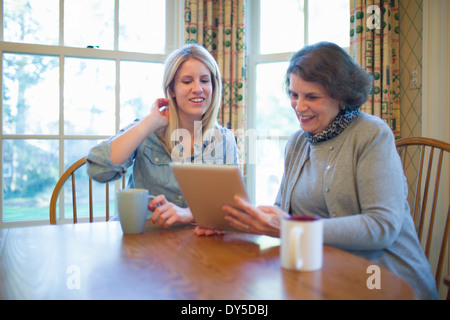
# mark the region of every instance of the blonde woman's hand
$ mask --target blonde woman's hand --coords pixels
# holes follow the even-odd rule
[[[148,209],[153,212],[151,219],[152,223],[157,225],[161,228],[167,228],[177,223],[181,224],[185,224],[193,222],[193,217],[191,212],[189,208],[183,208],[179,207],[172,203],[166,200],[165,195],[158,195],[148,204]]]
[[[153,104],[150,110],[150,114],[149,116],[153,119],[155,128],[155,132],[159,132],[165,128],[169,123],[169,118],[168,99],[162,98],[158,98]]]
[[[160,98],[155,101],[151,108],[150,114],[143,118],[128,130],[114,138],[111,143],[111,152],[110,156],[112,164],[116,165],[124,163],[146,138],[153,133],[158,133],[168,125],[169,121],[169,112],[167,108],[168,104],[168,99]]]

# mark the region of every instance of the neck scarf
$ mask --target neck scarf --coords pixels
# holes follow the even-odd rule
[[[316,143],[329,140],[337,136],[346,129],[353,119],[355,119],[360,112],[360,109],[350,110],[344,109],[339,113],[335,119],[325,130],[319,133],[315,134],[306,133],[306,137],[310,143]]]

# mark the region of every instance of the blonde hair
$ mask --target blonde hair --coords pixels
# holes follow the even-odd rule
[[[221,103],[222,95],[222,81],[219,68],[213,56],[203,47],[197,44],[188,44],[180,49],[176,50],[169,55],[165,64],[163,79],[163,87],[165,96],[169,101],[168,107],[169,109],[169,124],[159,136],[159,137],[169,154],[170,154],[176,143],[171,138],[172,132],[178,129],[178,107],[176,101],[173,96],[174,94],[174,80],[177,72],[185,61],[191,58],[196,59],[205,64],[211,73],[212,89],[212,93],[211,104],[202,118],[202,133],[204,134],[210,129],[217,127],[217,118]]]

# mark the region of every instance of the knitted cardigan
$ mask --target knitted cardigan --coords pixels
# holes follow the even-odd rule
[[[327,141],[310,144],[303,130],[299,130],[290,137],[286,146],[284,174],[275,204],[286,212],[292,214],[290,203],[296,183],[309,183],[300,179],[303,166],[309,159],[310,148],[328,148],[327,168],[323,174],[323,188],[322,193],[330,216],[324,219],[324,244],[335,246],[372,261],[378,265],[386,267],[401,277],[411,285],[420,299],[439,299],[429,264],[420,246],[411,216],[407,198],[407,184],[396,148],[392,131],[380,118],[363,113],[360,113],[341,134]],[[314,212],[302,212],[306,215],[314,215]],[[315,201],[315,199],[305,199],[305,201]]]

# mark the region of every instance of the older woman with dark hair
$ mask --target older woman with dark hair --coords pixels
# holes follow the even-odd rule
[[[291,102],[302,128],[291,136],[286,146],[284,175],[274,206],[255,207],[238,197],[236,207],[225,206],[230,224],[243,231],[279,237],[281,220],[288,215],[303,215],[324,218],[324,243],[343,249],[370,260],[375,264],[386,267],[405,279],[415,290],[418,298],[429,299],[437,298],[437,291],[428,262],[419,244],[407,201],[407,184],[395,146],[393,134],[388,125],[377,117],[360,112],[359,107],[364,103],[371,88],[371,77],[355,63],[347,53],[336,45],[329,43],[320,43],[306,47],[294,54],[290,61],[286,76],[286,82]]]

